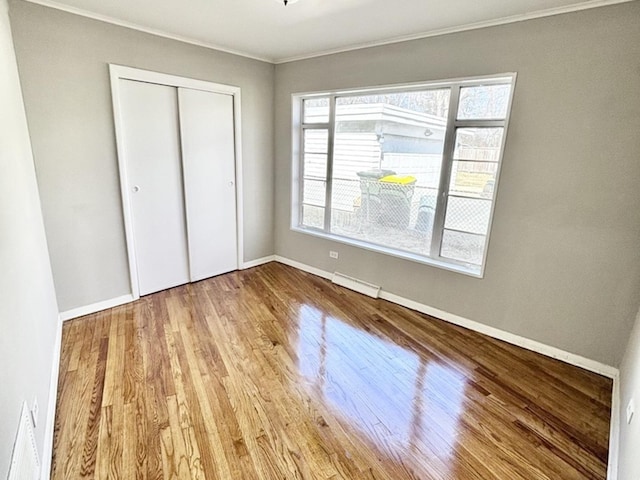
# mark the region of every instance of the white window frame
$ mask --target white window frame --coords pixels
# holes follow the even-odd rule
[[[495,75],[461,78],[455,79],[329,91],[297,93],[292,94],[292,155],[291,230],[297,232],[315,236],[400,258],[429,265],[483,279],[485,270],[500,177],[516,81],[516,72]],[[433,231],[430,251],[438,253],[430,256],[426,256],[375,244],[329,232],[331,211],[332,180],[336,98],[343,96],[384,94],[439,88],[450,88],[451,93],[445,135],[443,157],[439,185],[439,192],[434,215]],[[456,129],[476,127],[500,127],[504,129],[500,147],[493,193],[490,199],[491,207],[481,266],[439,256],[447,207],[449,185],[453,163]],[[302,177],[304,156],[303,142],[304,132],[308,129],[320,129],[328,131],[327,185],[326,189],[324,229],[301,225],[303,201]],[[507,83],[512,84],[505,119],[457,120],[460,88],[472,86],[484,86]],[[325,123],[303,124],[303,101],[314,98],[329,98],[329,121]]]

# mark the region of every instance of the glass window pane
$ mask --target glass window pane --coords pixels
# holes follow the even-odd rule
[[[460,120],[502,119],[506,118],[511,88],[510,84],[504,85],[494,85],[465,87],[461,88],[459,106],[457,117]]]
[[[304,129],[304,153],[319,153],[326,154],[328,151],[328,129]]]
[[[317,129],[309,130],[304,130],[304,145],[303,168],[303,179],[312,179],[326,181],[328,154],[327,156],[328,144],[328,131],[325,129]]]
[[[480,199],[453,197],[448,197],[447,208],[445,220],[445,228],[471,233],[486,235],[488,228],[491,209],[491,202],[486,200]]]
[[[456,140],[454,154],[454,159],[460,160],[479,161],[487,161],[498,162],[500,158],[500,151],[504,132],[504,128],[500,127],[496,128],[458,128],[456,131]]]
[[[318,228],[324,228],[324,208],[326,204],[326,182],[328,155],[328,129],[307,129],[303,131],[304,136],[303,143],[304,150],[303,155],[302,196],[302,214],[301,225]]]
[[[404,112],[409,111],[442,119],[446,119],[448,114],[450,93],[450,88],[405,92],[350,96],[343,96],[336,99],[336,110],[338,115],[346,115],[350,113],[356,113],[359,119],[363,113],[375,114],[366,118],[371,120],[380,119],[375,113],[379,111],[379,105],[386,105]],[[425,121],[424,118],[416,117],[416,122]]]
[[[309,227],[312,227],[322,229],[324,228],[324,208],[311,205],[302,205],[302,225]]]
[[[324,182],[326,178],[327,154],[305,154],[304,161],[304,178],[320,179]]]
[[[449,89],[340,97],[336,101],[336,125],[332,187],[331,232],[380,245],[428,256],[433,226],[433,215],[438,192],[450,93]]]
[[[483,256],[486,237],[482,235],[478,235],[458,232],[448,230],[444,230],[440,255],[445,258],[448,258],[475,265],[481,265]]]
[[[449,190],[450,194],[468,197],[483,198],[491,199],[493,196],[498,165],[497,163],[489,162],[475,162],[453,161]]]
[[[305,204],[323,207],[325,206],[326,186],[326,182],[323,180],[318,180],[305,178],[303,185],[303,203]]]
[[[329,97],[323,97],[321,98],[317,98],[307,99],[303,101],[303,123],[329,123]]]

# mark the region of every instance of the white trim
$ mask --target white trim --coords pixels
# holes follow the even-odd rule
[[[40,480],[50,480],[50,474],[53,451],[53,447],[55,420],[57,400],[57,391],[60,363],[62,336],[62,318],[59,314],[56,329],[56,334],[52,362],[49,392],[49,399],[47,409],[46,425],[45,426],[43,450],[41,462],[41,467]]]
[[[111,89],[112,91],[112,103],[117,154],[122,206],[125,230],[125,241],[127,249],[127,256],[128,260],[130,288],[133,299],[139,299],[139,286],[136,260],[134,254],[134,240],[132,228],[133,222],[131,211],[130,199],[128,194],[129,186],[125,170],[123,141],[124,143],[124,132],[121,126],[120,110],[119,101],[120,97],[119,84],[119,75],[116,71],[115,67],[109,65]]]
[[[236,217],[237,239],[237,268],[240,270],[244,262],[244,218],[243,214],[244,210],[243,193],[242,142],[241,91],[240,87],[226,87],[230,89],[226,92],[233,95],[234,132],[235,144],[235,176],[236,198]]]
[[[432,30],[420,33],[395,37],[387,39],[360,43],[338,48],[320,51],[313,53],[276,59],[272,62],[277,65],[329,55],[353,51],[367,48],[376,47],[439,36],[521,22],[536,19],[564,14],[601,7],[634,1],[635,0],[592,0],[585,2],[559,7],[551,8],[529,13],[509,16],[490,20]]]
[[[275,261],[275,255],[269,255],[271,256],[267,256],[246,262],[242,263],[241,269],[247,269],[262,265],[268,263]]]
[[[384,246],[371,243],[361,240],[338,235],[318,230],[311,227],[307,228],[299,226],[291,226],[290,230],[294,232],[317,237],[366,250],[398,258],[465,275],[474,278],[482,278],[481,270],[472,270],[464,265],[456,263],[454,259],[449,263],[438,259],[424,256]],[[291,211],[296,213],[298,209],[294,206]]]
[[[60,317],[62,321],[65,321],[83,316],[132,302],[136,299],[130,294],[129,294],[107,300],[84,306],[73,309],[60,313]]]
[[[126,157],[123,146],[124,142],[124,134],[121,119],[119,80],[126,79],[176,87],[187,88],[222,94],[231,95],[233,99],[234,119],[236,209],[237,251],[236,268],[240,269],[243,264],[244,227],[243,222],[242,132],[241,105],[241,91],[240,87],[145,70],[124,66],[109,64],[117,152],[126,242],[129,266],[131,294],[134,301],[140,297],[133,231],[133,221],[131,209],[130,190],[126,173]]]
[[[139,24],[122,20],[106,15],[100,14],[54,1],[48,0],[24,0],[28,2],[51,8],[87,18],[122,27],[161,37],[185,43],[251,59],[269,63],[273,63],[273,59],[254,55],[249,53],[225,47],[212,43],[185,36],[172,33],[159,29],[147,27]]]
[[[619,450],[620,420],[621,409],[620,386],[620,377],[618,372],[613,378],[612,400],[611,407],[610,432],[607,476],[607,480],[617,480],[618,474]]]
[[[25,0],[25,1],[84,17],[177,41],[273,64],[281,64],[323,56],[374,47],[468,31],[497,26],[585,10],[634,1],[635,0],[593,0],[560,7],[551,8],[529,13],[504,17],[496,19],[437,29],[415,34],[400,36],[387,39],[359,43],[333,49],[322,50],[312,53],[280,58],[264,57],[225,47],[193,38],[180,35],[122,20],[109,16],[96,13],[83,9],[63,4],[50,0]]]
[[[386,291],[380,290],[379,298],[389,301],[408,308],[488,336],[564,362],[613,379],[617,378],[620,372],[617,368],[542,343],[459,316],[400,296]],[[275,261],[330,280],[333,275],[329,272],[277,255]]]
[[[613,379],[618,373],[618,369],[600,362],[583,357],[546,344],[465,318],[385,291],[381,291],[380,298],[384,299],[428,315],[488,336],[561,361]]]
[[[114,64],[109,64],[109,69],[111,74],[111,78],[126,79],[175,87],[179,87],[232,95],[238,95],[241,91],[240,87],[212,82],[207,80],[196,79],[170,74]]]
[[[506,114],[503,125],[502,139],[500,148],[499,159],[494,179],[494,187],[491,196],[491,204],[489,220],[485,237],[480,277],[484,278],[491,239],[492,235],[493,222],[500,186],[500,181],[502,169],[505,159],[505,152],[509,129],[517,78],[517,73],[514,72],[511,81],[511,85]],[[451,155],[448,159],[450,162],[449,167],[453,168],[455,153],[455,140],[449,155]],[[446,222],[446,208],[443,215],[442,233],[444,233],[444,229]],[[453,134],[455,139],[456,126],[454,127]],[[451,171],[450,174],[447,182],[451,181]],[[454,123],[459,122],[454,118]],[[460,90],[458,90],[458,95],[460,94]],[[458,99],[458,108],[460,104]]]
[[[329,272],[307,265],[288,258],[277,255],[275,255],[275,261],[298,269],[326,279],[332,281],[333,274]]]

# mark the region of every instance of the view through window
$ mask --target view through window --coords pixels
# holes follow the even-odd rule
[[[456,266],[458,270],[480,275],[483,266],[513,84],[513,76],[462,81],[422,87],[407,87],[355,93],[319,94],[297,97],[295,106],[301,108],[299,185],[298,202],[294,202],[294,228],[318,234],[324,234],[386,252],[424,261]]]

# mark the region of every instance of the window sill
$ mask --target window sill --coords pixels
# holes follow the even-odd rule
[[[291,226],[291,230],[295,232],[313,236],[359,248],[418,263],[462,274],[476,278],[484,278],[484,267],[465,264],[451,263],[387,247],[372,244],[358,240],[309,228]]]

